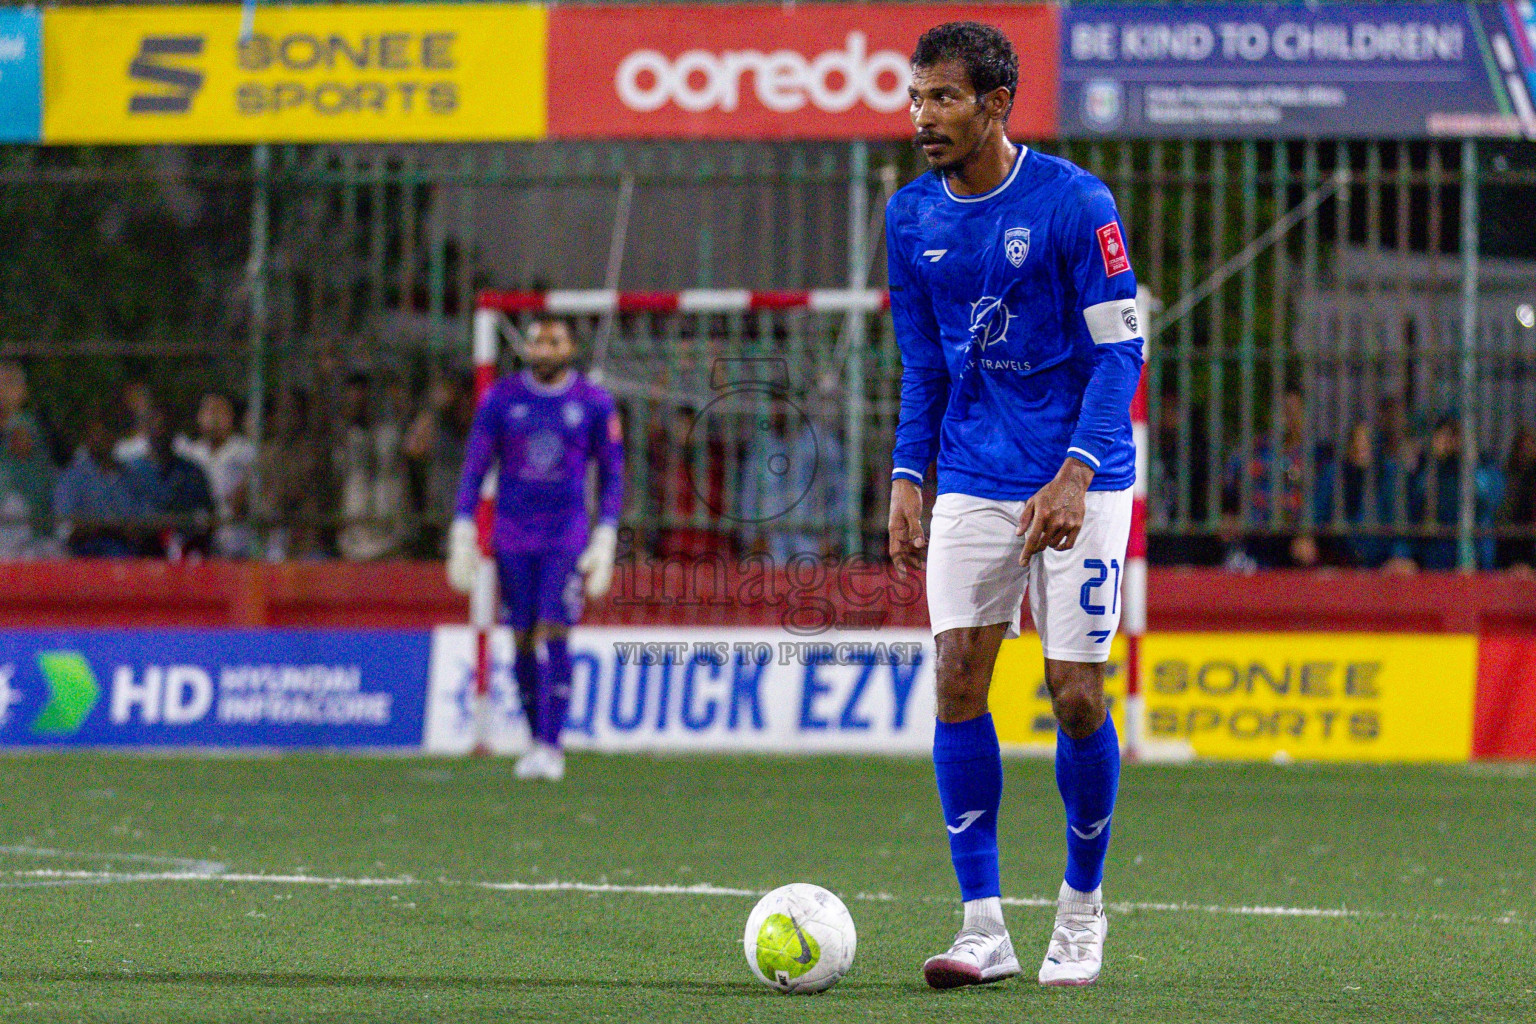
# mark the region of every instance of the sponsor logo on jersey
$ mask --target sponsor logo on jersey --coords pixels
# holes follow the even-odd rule
[[[510,416],[514,419],[521,419],[526,417],[528,413],[528,405],[519,403],[513,405],[510,410]]]
[[[561,413],[566,426],[570,428],[576,428],[583,420],[583,411],[581,405],[573,400],[563,404]]]
[[[981,351],[1004,341],[1013,316],[1000,298],[989,296],[983,296],[971,305],[971,321],[969,329],[975,347]]]
[[[1113,221],[1096,229],[1096,233],[1107,276],[1112,277],[1130,269],[1129,260],[1118,223]]]
[[[548,430],[541,430],[530,436],[525,450],[529,468],[538,476],[547,475],[562,460],[564,453],[564,442],[558,434]]]
[[[923,257],[928,259],[932,263],[936,263],[947,253],[948,249],[930,249],[923,252]]]
[[[1020,267],[1027,257],[1030,245],[1030,232],[1028,228],[1015,227],[1007,230],[1004,236],[1004,247],[1007,258],[1014,267]]]

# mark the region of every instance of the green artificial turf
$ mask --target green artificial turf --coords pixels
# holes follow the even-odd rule
[[[0,758],[0,1021],[928,1021],[1115,1022],[1536,1021],[1536,777],[1516,768],[1127,766],[1105,884],[1112,905],[1105,971],[1093,989],[1044,991],[1031,980],[1051,927],[1049,907],[1010,906],[1009,923],[1027,976],[984,989],[931,993],[919,976],[921,959],[945,947],[958,922],[958,905],[929,765],[919,759],[572,756],[562,785],[515,782],[510,761],[309,756],[211,759],[65,754]],[[662,892],[512,891],[481,883],[572,882],[764,890],[792,880],[819,882],[845,897],[859,929],[858,957],[846,981],[822,996],[784,997],[757,984],[742,957],[741,933],[753,896]],[[1005,896],[1049,898],[1061,878],[1063,818],[1047,761],[1009,761],[1002,836]]]

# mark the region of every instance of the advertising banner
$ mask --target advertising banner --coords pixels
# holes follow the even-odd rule
[[[38,11],[27,9],[0,10],[0,142],[35,142],[39,139],[41,118],[40,90],[41,82],[41,18]]]
[[[1055,747],[1057,728],[1044,675],[1044,665],[1039,638],[1027,632],[1024,636],[1002,642],[994,672],[990,698],[990,707],[999,739],[1004,746],[1037,753],[1051,753]],[[1105,675],[1106,703],[1123,743],[1125,737],[1124,704],[1127,687],[1126,662],[1127,644],[1124,635],[1117,635],[1113,641]]]
[[[1531,5],[1504,4],[1396,3],[1319,5],[1193,4],[1148,5],[1082,4],[1063,8],[1060,123],[1062,136],[1229,137],[1508,135],[1536,132],[1530,94],[1536,69],[1525,24]]]
[[[45,14],[45,142],[53,143],[508,140],[541,138],[544,132],[546,11],[532,4],[385,4],[273,6],[257,5],[249,38],[242,39],[240,6],[136,6],[51,9]]]
[[[420,747],[430,640],[427,632],[298,630],[164,630],[0,631],[0,746]]]
[[[819,139],[902,138],[912,135],[908,111],[909,59],[918,37],[930,27],[947,21],[978,20],[1003,28],[1020,54],[1021,76],[1009,130],[1023,139],[1054,135],[1056,124],[1058,22],[1055,8],[1044,4],[927,6],[840,4],[632,6],[559,6],[551,9],[548,83],[550,135],[554,137],[773,138]]]
[[[1200,757],[1253,760],[1278,756],[1312,760],[1383,761],[1467,761],[1471,748],[1473,701],[1478,656],[1475,636],[1446,634],[1239,633],[1165,633],[1146,636],[1143,648],[1143,688],[1149,739],[1187,742]]]
[[[932,638],[925,630],[835,631],[812,637],[768,629],[582,628],[572,631],[573,691],[565,740],[570,748],[615,751],[903,752],[921,754],[931,750],[934,714]],[[425,745],[428,752],[466,752],[473,743],[474,645],[470,629],[441,626],[434,635]],[[510,633],[493,635],[489,747],[496,752],[519,752],[528,740],[512,678]]]
[[[1479,642],[1479,665],[1472,755],[1481,759],[1536,759],[1536,638],[1526,633],[1489,633],[1481,636]]]

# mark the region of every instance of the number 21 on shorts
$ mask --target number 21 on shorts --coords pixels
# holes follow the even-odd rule
[[[1117,614],[1120,591],[1121,566],[1118,559],[1111,559],[1108,564],[1102,559],[1093,558],[1084,560],[1083,567],[1093,573],[1082,585],[1080,591],[1080,605],[1087,614],[1095,616],[1112,615]],[[1105,643],[1112,634],[1113,630],[1096,630],[1088,633],[1097,643]],[[1096,591],[1110,580],[1111,572],[1113,577],[1107,608],[1103,598],[1097,596]]]

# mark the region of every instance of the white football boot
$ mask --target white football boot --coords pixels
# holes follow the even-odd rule
[[[540,767],[542,744],[535,742],[519,757],[515,764],[514,771],[514,777],[522,781],[540,778]]]
[[[1007,933],[991,934],[972,929],[962,929],[956,936],[949,950],[926,960],[923,966],[924,978],[932,988],[941,989],[990,983],[1018,975],[1021,969]]]
[[[564,756],[561,750],[536,740],[525,753],[521,755],[515,765],[514,774],[518,780],[537,780],[560,781],[564,774]]]
[[[541,771],[539,777],[546,781],[557,782],[563,779],[565,771],[565,760],[563,752],[560,748],[551,746],[543,746],[544,756],[540,765]]]
[[[1102,889],[1096,889],[1090,894],[1075,892],[1064,882],[1059,893],[1056,919],[1050,942],[1037,979],[1043,986],[1084,986],[1092,984],[1098,977],[1102,965],[1104,940],[1107,932],[1107,920],[1102,903]]]

